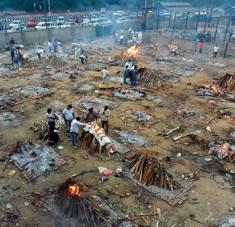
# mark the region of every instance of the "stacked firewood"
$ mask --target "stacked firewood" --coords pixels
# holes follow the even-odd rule
[[[54,55],[50,56],[49,56],[48,60],[48,64],[53,65],[55,67],[59,68],[64,66],[66,64],[62,61],[61,60],[61,59]]]
[[[233,91],[235,88],[235,72],[234,74],[226,73],[216,84],[222,89],[226,90],[227,91]]]
[[[143,154],[136,154],[133,158],[132,162],[130,163],[129,168],[130,172],[134,175],[136,179],[142,183],[142,184],[147,186],[152,185],[154,185],[167,190],[171,190],[172,191],[181,187],[180,183],[176,181],[172,175],[165,170],[164,166],[160,163],[158,159],[152,156]]]
[[[147,87],[154,87],[154,88],[162,86],[161,85],[160,79],[159,75],[160,77],[160,73],[159,71],[146,68],[140,68],[138,71],[138,72],[140,76],[140,80],[143,85]]]
[[[23,68],[32,69],[33,69],[38,67],[38,63],[34,60],[25,59],[23,62],[23,66],[22,64]]]
[[[33,123],[34,124],[30,127],[37,135],[38,133],[39,139],[44,140],[46,139],[49,132],[49,127],[46,121],[41,120],[37,120],[37,121]]]
[[[76,181],[70,178],[58,189],[56,200],[57,205],[62,209],[64,213],[70,217],[76,218],[78,219],[78,223],[84,224],[84,226],[100,226],[103,222],[103,225],[106,221],[109,214],[109,212],[100,207],[96,202],[87,192],[85,187]],[[72,192],[69,192],[69,187],[77,187],[81,193],[77,194],[73,194]]]
[[[88,150],[90,154],[99,153],[104,153],[108,154],[109,152],[106,146],[101,146],[99,142],[94,135],[93,135],[88,132],[83,131],[82,135],[81,136],[81,148],[86,149]]]

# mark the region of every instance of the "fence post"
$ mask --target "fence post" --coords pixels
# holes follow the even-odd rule
[[[232,33],[231,31],[229,38],[229,39],[226,44],[224,52],[224,54],[223,58],[225,58],[227,54],[228,47],[232,37]]]
[[[174,34],[176,22],[176,14],[175,12],[174,17],[173,30],[173,34]]]
[[[168,31],[170,29],[171,23],[172,13],[170,13],[168,26]]]
[[[186,32],[188,22],[189,12],[187,12],[186,17],[184,31]]]
[[[215,43],[216,39],[218,28],[219,22],[219,18],[217,18],[217,21],[214,35],[214,41]]]
[[[200,18],[200,12],[199,10],[198,14],[196,26],[196,33],[198,31],[198,27]]]
[[[228,17],[228,20],[226,28],[224,38],[224,42],[226,39],[227,35],[230,22],[230,17]]]

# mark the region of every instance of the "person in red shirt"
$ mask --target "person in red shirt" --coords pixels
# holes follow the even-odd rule
[[[203,50],[203,42],[201,41],[199,41],[198,46],[199,53],[202,54]]]

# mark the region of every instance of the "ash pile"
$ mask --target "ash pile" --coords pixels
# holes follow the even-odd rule
[[[51,89],[41,87],[29,86],[26,87],[18,88],[15,90],[18,92],[22,95],[26,97],[30,97],[34,98],[32,97],[44,96],[48,95],[52,93],[50,90]]]
[[[83,130],[81,137],[81,147],[89,150],[90,153],[102,153],[110,155],[114,153],[115,152],[115,148],[111,140],[106,134],[103,128],[99,127],[96,123],[92,123],[92,124],[87,125]]]
[[[96,88],[92,85],[84,83],[80,84],[72,84],[71,87],[72,91],[79,93],[82,93],[89,92],[95,89]]]
[[[123,99],[134,101],[141,99],[147,98],[145,97],[147,96],[145,92],[135,89],[130,89],[118,88],[113,91],[113,96]]]
[[[143,123],[147,122],[152,119],[151,115],[150,115],[147,113],[143,111],[135,111],[130,113],[131,118],[132,118],[137,121],[140,122],[145,122]]]
[[[118,138],[122,143],[127,144],[131,144],[139,146],[145,147],[149,146],[149,142],[142,136],[137,133],[138,132],[132,132],[117,130],[114,131],[118,134]]]
[[[14,127],[18,126],[22,123],[23,119],[21,116],[17,115],[12,112],[8,112],[9,111],[5,112],[0,112],[0,126],[5,127]]]
[[[54,149],[46,146],[30,143],[24,143],[22,144],[18,143],[16,147],[11,156],[11,159],[16,166],[21,170],[23,171],[23,175],[29,180],[30,180],[39,176],[43,174],[47,174],[52,170],[64,164],[65,164],[65,162],[54,150]]]
[[[194,88],[194,92],[199,96],[210,96],[212,97],[217,95],[210,89],[211,88],[200,86],[202,87],[198,87]]]
[[[73,106],[76,108],[87,110],[91,108],[93,108],[95,112],[99,113],[107,104],[112,109],[117,107],[117,103],[116,105],[113,101],[107,99],[95,97],[93,96],[86,96],[73,103]]]
[[[7,110],[11,108],[15,105],[16,105],[18,101],[17,98],[12,95],[10,95],[2,93],[1,95],[0,93],[0,110]]]
[[[188,108],[182,108],[184,109],[180,109],[177,111],[177,115],[178,114],[184,117],[188,117],[191,118],[204,120],[206,118],[198,112],[196,112]]]

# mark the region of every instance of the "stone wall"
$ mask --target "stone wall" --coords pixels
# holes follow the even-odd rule
[[[55,39],[55,38],[65,42],[76,40],[93,40],[96,36],[94,27],[72,27],[74,28],[54,29],[38,30],[34,30],[18,32],[4,33],[0,33],[0,47],[1,49],[5,47],[5,44],[9,42],[12,36],[16,42],[20,44],[22,44],[26,46],[37,44],[42,44],[47,41],[50,40]]]

